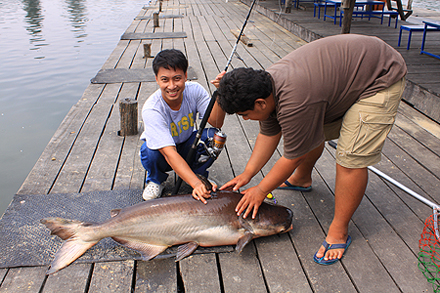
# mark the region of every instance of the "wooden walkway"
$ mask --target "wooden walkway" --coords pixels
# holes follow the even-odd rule
[[[388,19],[386,16],[381,26],[380,19],[354,18],[351,27],[351,33],[375,36],[379,37],[400,52],[406,61],[408,68],[407,83],[406,90],[403,96],[404,100],[429,117],[440,124],[440,112],[436,109],[440,109],[440,60],[420,53],[422,38],[422,31],[412,33],[410,50],[406,50],[409,35],[407,31],[403,31],[402,36],[401,47],[397,47],[399,37],[400,25],[421,24],[422,18],[409,17],[406,22],[399,19],[397,28],[394,28],[395,19],[391,19],[391,27],[388,26]],[[255,9],[308,42],[323,37],[342,33],[338,18],[335,26],[332,19],[328,18],[324,21],[323,15],[325,10],[321,7],[321,17],[314,17],[314,8],[313,1],[306,1],[300,0],[300,9],[292,8],[290,13],[283,13],[284,10],[279,0],[264,0],[259,2]],[[425,47],[426,51],[440,55],[440,32],[428,32]],[[437,17],[428,20],[440,22],[440,12]],[[335,9],[329,8],[328,14],[332,15]],[[249,5],[253,0],[241,0]]]
[[[129,261],[83,264],[74,263],[56,274],[45,277],[46,267],[25,267],[0,269],[0,292],[262,292],[429,292],[433,289],[418,269],[417,263],[418,243],[426,218],[432,213],[429,207],[371,173],[366,195],[348,228],[353,242],[342,261],[329,267],[315,264],[312,257],[324,238],[333,215],[335,166],[333,149],[327,146],[313,173],[313,191],[309,193],[275,190],[274,195],[279,203],[291,208],[294,214],[294,229],[288,233],[255,240],[240,253],[231,252],[194,255],[176,263],[171,259],[160,259],[147,262]],[[22,194],[68,193],[106,190],[143,189],[145,173],[138,156],[140,145],[139,136],[118,137],[119,121],[118,100],[129,97],[136,98],[141,106],[150,94],[157,89],[156,82],[127,82],[108,84],[90,84],[78,102],[68,114],[18,192]],[[134,20],[126,32],[186,32],[188,38],[143,40],[121,40],[102,68],[151,68],[151,59],[145,60],[142,43],[152,43],[152,55],[165,48],[176,48],[185,52],[198,76],[198,82],[211,91],[215,88],[208,82],[223,70],[236,39],[230,31],[240,29],[249,8],[240,2],[217,0],[170,0],[164,2],[162,15],[180,15],[184,17],[160,18],[160,27],[155,29],[151,19]],[[440,127],[403,102],[395,125],[384,147],[382,162],[375,167],[432,201],[440,202]],[[232,67],[266,68],[305,42],[259,13],[253,13],[245,34],[251,39],[253,47],[238,45],[239,58],[233,58]],[[221,185],[243,171],[258,133],[258,122],[245,121],[234,115],[229,115],[222,130],[228,134],[226,148],[210,170],[210,176]],[[265,168],[252,180],[251,185],[261,180],[282,153],[281,147]],[[158,9],[142,9],[139,16],[150,16]]]

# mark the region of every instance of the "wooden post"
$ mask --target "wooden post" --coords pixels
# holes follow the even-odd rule
[[[153,15],[153,19],[154,27],[159,27],[159,14],[158,12],[154,12]]]
[[[354,8],[356,0],[343,0],[341,5],[341,9],[344,9],[344,15],[342,21],[342,26],[341,33],[344,34],[350,33],[352,17],[352,15]]]
[[[143,44],[144,51],[144,55],[143,58],[152,58],[153,56],[151,54],[151,46],[152,44],[150,43],[148,44]]]
[[[119,104],[120,116],[120,122],[121,128],[118,134],[121,136],[127,136],[134,135],[138,134],[138,105],[137,101],[131,98],[126,98],[121,100]]]

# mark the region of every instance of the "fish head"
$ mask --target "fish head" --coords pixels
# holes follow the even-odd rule
[[[250,230],[255,237],[269,236],[272,235],[282,233],[289,231],[293,228],[292,223],[293,214],[291,210],[285,207],[284,206],[266,203],[263,203],[260,207],[256,216],[254,220],[250,217],[244,219],[240,216],[242,223],[245,222],[243,226]]]

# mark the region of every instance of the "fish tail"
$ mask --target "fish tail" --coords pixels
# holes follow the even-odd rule
[[[78,258],[101,239],[90,240],[90,239],[85,240],[86,236],[84,229],[92,224],[59,218],[48,218],[41,220],[41,223],[51,230],[51,234],[59,236],[61,239],[66,240],[56,254],[46,274],[52,274],[62,269],[70,264]]]

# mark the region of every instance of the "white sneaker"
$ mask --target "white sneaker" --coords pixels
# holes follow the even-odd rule
[[[149,181],[146,186],[143,192],[143,198],[144,200],[148,200],[160,197],[162,193],[164,186],[161,184],[157,184],[151,181]]]

